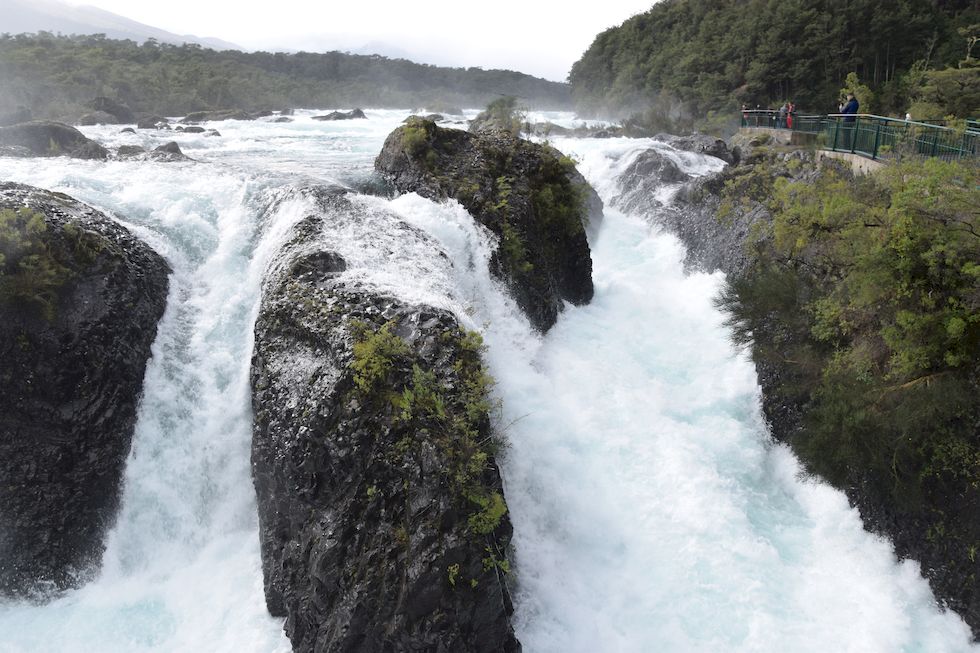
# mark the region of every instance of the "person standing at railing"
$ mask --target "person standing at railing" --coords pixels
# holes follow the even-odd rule
[[[787,119],[788,107],[786,101],[780,108],[778,113],[778,117],[777,128],[786,128],[787,123]]]
[[[792,101],[788,101],[787,106],[787,128],[792,130],[793,126],[793,119],[794,113],[796,109],[795,105]]]
[[[858,112],[859,106],[859,102],[852,93],[848,93],[847,98],[847,102],[841,110],[841,114],[845,114],[844,122],[853,123],[855,120],[855,116]]]
[[[859,108],[859,102],[852,93],[847,93],[847,102],[841,111],[844,116],[843,120],[844,124],[844,149],[852,148],[854,135],[856,115]]]

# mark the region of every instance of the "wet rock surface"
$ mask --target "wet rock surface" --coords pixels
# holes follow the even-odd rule
[[[505,579],[509,570],[506,556],[511,530],[494,457],[484,374],[477,340],[460,330],[455,317],[443,310],[405,303],[343,280],[346,261],[317,242],[327,219],[357,211],[341,191],[307,190],[317,210],[297,225],[266,281],[256,326],[251,382],[255,416],[252,453],[253,478],[258,498],[261,544],[267,606],[273,615],[286,617],[285,630],[297,652],[384,651],[520,651],[509,621],[512,608]]]
[[[313,117],[312,119],[318,121],[333,121],[359,119],[366,119],[366,116],[362,110],[358,108],[356,108],[349,112],[334,111],[327,114]]]
[[[6,127],[0,128],[0,147],[8,147],[8,155],[13,155],[13,148],[22,148],[21,152],[29,152],[31,156],[67,156],[84,159],[106,159],[109,153],[104,147],[86,137],[78,129],[62,123],[47,121],[34,121]]]
[[[492,272],[507,283],[512,295],[537,329],[545,331],[554,324],[565,301],[583,305],[593,298],[592,263],[587,234],[596,234],[602,213],[602,201],[575,168],[574,163],[550,147],[525,141],[505,131],[484,131],[476,133],[440,128],[430,121],[415,118],[389,135],[374,165],[383,178],[401,192],[415,192],[432,200],[457,199],[477,220],[500,238],[500,245],[492,260]]]
[[[19,249],[4,248],[3,276],[0,282],[0,491],[0,596],[39,599],[86,581],[99,566],[103,550],[103,537],[113,521],[119,501],[122,472],[129,451],[146,364],[167,299],[169,267],[161,257],[108,217],[65,195],[14,183],[0,183],[0,210],[6,210],[3,243],[11,244],[10,211],[44,216],[31,229],[32,239],[18,232]],[[25,256],[38,256],[34,268],[45,272],[29,281],[18,275]]]

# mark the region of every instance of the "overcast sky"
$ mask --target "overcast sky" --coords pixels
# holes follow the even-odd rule
[[[367,46],[426,63],[512,69],[563,82],[571,66],[599,32],[651,7],[656,0],[600,0],[583,6],[569,1],[495,0],[489,3],[375,0],[169,0],[165,2],[138,0],[70,0],[72,4],[92,5],[156,27],[181,34],[222,38],[248,48],[324,51],[334,49],[355,51]]]

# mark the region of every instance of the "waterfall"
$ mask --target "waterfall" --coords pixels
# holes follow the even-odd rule
[[[528,653],[616,651],[790,651],[931,652],[976,650],[960,617],[939,609],[915,562],[896,562],[889,543],[867,533],[842,493],[804,475],[792,452],[769,438],[761,416],[755,372],[745,353],[734,350],[712,300],[723,281],[721,274],[684,273],[681,243],[638,217],[607,208],[601,233],[593,246],[595,298],[589,306],[568,307],[548,335],[535,333],[486,266],[496,240],[455,201],[435,203],[412,194],[395,199],[357,196],[363,216],[331,221],[323,241],[348,259],[347,277],[403,299],[448,308],[468,327],[483,333],[500,408],[494,419],[505,444],[500,463],[515,530],[513,558],[517,634]],[[376,111],[360,124],[315,123],[303,112],[290,124],[223,122],[221,139],[176,135],[186,153],[200,161],[187,164],[0,159],[0,177],[66,192],[115,215],[168,258],[174,269],[168,306],[150,360],[118,521],[109,536],[103,570],[95,581],[44,606],[0,605],[0,651],[253,651],[257,653],[289,651],[279,620],[268,617],[263,601],[254,496],[248,465],[251,422],[248,381],[252,329],[264,271],[289,228],[311,207],[290,194],[297,185],[363,180],[386,135],[407,113]],[[719,169],[720,161],[648,141],[559,139],[554,145],[579,159],[581,169],[609,205],[617,192],[616,175],[638,148],[657,146],[693,176]],[[85,130],[109,145],[126,138],[107,126]],[[140,132],[147,145],[162,137]]]

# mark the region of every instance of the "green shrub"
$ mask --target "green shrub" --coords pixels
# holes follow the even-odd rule
[[[54,256],[47,242],[47,226],[43,215],[27,208],[0,210],[0,303],[23,302],[37,307],[48,320],[53,319],[58,299],[58,291],[71,276],[71,270]]]
[[[916,511],[980,485],[980,442],[974,429],[980,418],[977,381],[980,370],[980,229],[976,207],[980,205],[980,180],[977,166],[932,161],[891,166],[874,175],[855,178],[837,168],[827,168],[811,183],[793,183],[779,178],[772,183],[772,232],[757,254],[755,272],[731,283],[719,299],[738,343],[755,343],[754,357],[774,362],[808,384],[803,430],[793,442],[808,467],[840,485],[864,478],[893,505]],[[958,527],[931,513],[937,527],[951,533]],[[752,193],[766,183],[726,187],[737,198],[740,187]]]

